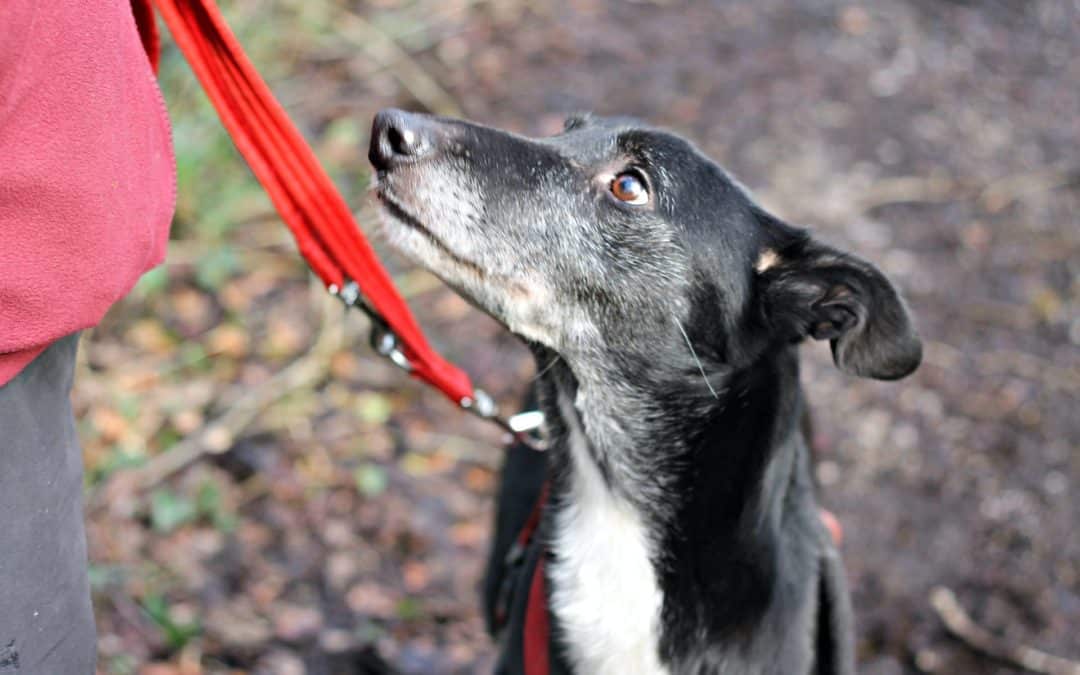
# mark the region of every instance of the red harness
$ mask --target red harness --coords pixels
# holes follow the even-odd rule
[[[550,669],[549,638],[550,632],[544,571],[545,555],[541,552],[529,583],[523,634],[523,654],[525,675],[548,675]],[[549,484],[545,482],[534,508],[516,540],[516,546],[522,551],[526,550],[537,530],[548,495]]]

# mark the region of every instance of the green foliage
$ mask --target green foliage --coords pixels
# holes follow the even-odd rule
[[[206,352],[205,348],[201,343],[193,341],[183,342],[179,347],[179,361],[187,368],[197,371],[207,371],[212,369],[213,365]]]
[[[404,597],[397,603],[396,612],[399,618],[404,621],[411,621],[416,620],[424,616],[423,605],[418,599],[411,597]]]
[[[104,460],[89,464],[85,472],[85,485],[96,485],[105,480],[117,471],[136,468],[145,463],[146,459],[145,455],[134,452],[117,444],[110,446]]]
[[[162,451],[166,451],[174,445],[182,440],[183,436],[170,426],[164,426],[161,430],[155,437],[158,448]]]
[[[210,479],[200,484],[193,499],[164,488],[156,490],[150,496],[150,519],[152,527],[158,532],[167,533],[187,524],[202,520],[207,522],[220,531],[229,532],[235,528],[237,518],[236,514],[226,503],[217,484]]]
[[[195,274],[196,282],[206,290],[213,291],[218,289],[232,276],[238,271],[239,265],[236,254],[231,246],[223,244],[214,248],[198,259],[195,264]]]
[[[198,636],[202,630],[200,622],[196,619],[185,621],[177,620],[165,596],[155,593],[144,598],[142,604],[143,610],[160,631],[168,647],[174,651],[180,650],[193,638]]]
[[[121,583],[126,575],[126,571],[124,567],[116,565],[91,563],[88,568],[88,575],[91,588],[94,592],[99,592],[109,587]]]
[[[169,277],[166,265],[160,265],[144,273],[139,280],[133,290],[134,294],[143,299],[152,297],[160,294],[167,288]]]
[[[207,519],[218,531],[229,532],[235,528],[238,516],[226,504],[222,497],[220,487],[214,481],[206,481],[200,485],[196,498],[196,508],[199,516]]]
[[[386,396],[372,392],[361,392],[356,399],[356,409],[362,421],[372,426],[383,426],[388,422],[393,411],[392,405]]]
[[[152,526],[156,531],[166,533],[195,520],[198,511],[194,502],[167,489],[158,489],[151,494],[150,503],[150,518]]]
[[[105,658],[105,672],[109,675],[133,675],[137,672],[138,660],[134,656],[127,654],[117,654]]]
[[[370,498],[378,496],[384,492],[388,483],[388,479],[384,468],[376,464],[371,463],[367,463],[357,468],[354,474],[355,482],[360,493]]]
[[[137,419],[141,410],[141,402],[137,395],[130,393],[119,393],[116,400],[118,410],[123,417],[130,422]]]

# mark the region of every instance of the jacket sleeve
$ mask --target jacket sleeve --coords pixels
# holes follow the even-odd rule
[[[100,0],[93,2],[42,2],[38,0],[7,0],[0,28],[0,385],[11,379],[32,355],[60,337],[96,324],[108,308],[129,291],[141,274],[163,260],[175,198],[174,159],[166,111],[133,15],[131,0]]]

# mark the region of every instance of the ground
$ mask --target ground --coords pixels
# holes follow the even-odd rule
[[[805,381],[814,414],[822,499],[839,516],[859,626],[858,652],[863,673],[1016,673],[950,637],[928,600],[932,587],[947,586],[976,621],[1006,640],[1080,660],[1080,499],[1080,311],[1080,4],[1061,1],[886,0],[856,5],[829,0],[697,2],[372,0],[368,3],[235,0],[225,4],[229,20],[354,207],[365,230],[374,223],[365,188],[367,129],[374,111],[389,105],[461,115],[533,135],[555,132],[566,113],[584,110],[632,115],[682,131],[737,175],[772,211],[876,262],[904,289],[926,343],[925,364],[912,378],[894,384],[843,377],[817,345],[805,348]],[[489,532],[500,435],[376,359],[367,345],[365,320],[326,299],[214,120],[181,60],[167,43],[162,80],[175,127],[181,197],[168,261],[84,339],[74,396],[86,454],[90,544],[103,673],[364,673],[378,654],[406,673],[472,673],[489,668],[493,649],[481,626],[476,591]],[[523,347],[428,276],[386,253],[401,286],[438,347],[510,407],[527,387],[533,368]],[[164,462],[206,449],[215,450],[165,476]]]

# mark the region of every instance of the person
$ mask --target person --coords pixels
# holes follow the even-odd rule
[[[146,47],[157,45],[148,0],[105,0],[62,2],[6,0],[0,18],[0,533],[0,675],[78,675],[95,673],[96,639],[90,596],[83,511],[82,463],[69,396],[79,331],[95,325],[111,305],[129,291],[141,274],[163,260],[175,198],[174,160],[168,120]]]

